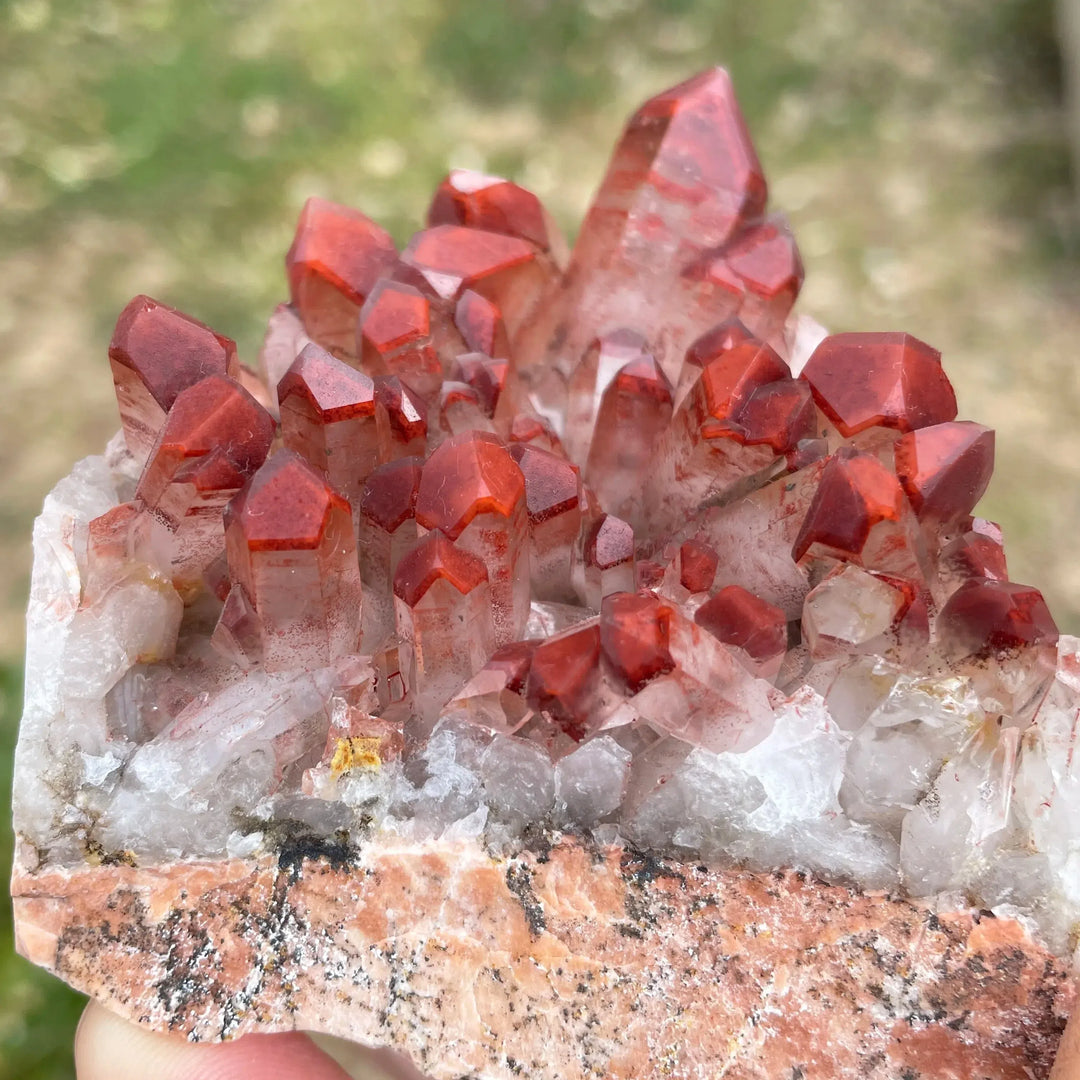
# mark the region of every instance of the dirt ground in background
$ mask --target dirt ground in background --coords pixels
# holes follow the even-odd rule
[[[905,329],[938,346],[957,389],[962,415],[996,427],[999,466],[983,511],[1005,526],[1012,577],[1041,586],[1064,628],[1080,631],[1080,561],[1072,552],[1080,526],[1080,392],[1078,279],[1075,264],[1039,249],[1064,213],[1064,190],[1029,177],[1021,206],[1004,204],[1002,179],[1029,150],[1034,161],[1059,139],[1058,115],[1036,92],[1015,100],[1009,74],[991,53],[963,56],[963,21],[977,5],[960,4],[947,16],[916,2],[897,15],[866,14],[858,0],[813,0],[801,15],[785,10],[763,63],[780,73],[770,88],[741,51],[751,122],[771,181],[773,206],[789,212],[808,267],[802,307],[832,329]],[[286,153],[288,102],[279,94],[238,91],[242,169],[225,160],[217,187],[199,188],[169,226],[173,194],[167,180],[128,165],[138,197],[122,199],[124,175],[103,134],[98,144],[43,122],[46,147],[35,151],[33,117],[0,121],[0,212],[12,227],[0,244],[0,462],[0,658],[16,659],[21,649],[31,521],[44,494],[78,456],[99,450],[117,423],[105,352],[112,319],[129,296],[141,290],[180,303],[239,339],[244,360],[253,360],[259,324],[283,289],[281,262],[299,201],[313,190],[352,202],[392,223],[400,241],[426,208],[426,193],[447,163],[514,168],[570,229],[580,217],[623,119],[641,99],[725,53],[701,6],[673,4],[671,17],[643,5],[593,2],[583,35],[607,19],[617,30],[600,59],[609,79],[603,100],[576,100],[555,110],[438,80],[415,49],[396,58],[405,92],[398,115],[369,117],[366,130],[327,138],[301,160]],[[64,108],[59,96],[87,87],[93,113],[94,79],[80,77],[75,54],[53,88],[39,43],[63,13],[35,2],[11,8],[28,55],[0,76],[0,100],[39,93],[42,110]],[[314,48],[318,26],[297,46],[298,8],[277,2],[260,21],[217,46],[256,70],[279,50]],[[223,235],[212,226],[232,205],[239,223]],[[420,29],[437,16],[418,3],[409,16]],[[364,94],[364,70],[336,72]],[[763,23],[742,44],[748,50],[771,28]],[[207,220],[199,227],[199,197],[207,201]],[[241,178],[259,196],[247,201]]]

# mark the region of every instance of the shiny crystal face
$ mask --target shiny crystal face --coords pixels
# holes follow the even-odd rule
[[[314,198],[304,207],[287,260],[290,299],[272,314],[257,372],[239,365],[232,342],[164,304],[139,296],[122,312],[110,350],[123,430],[102,458],[87,459],[51,494],[37,526],[27,685],[16,785],[16,825],[31,864],[244,856],[268,852],[285,832],[361,843],[374,830],[513,846],[527,829],[566,829],[712,861],[808,868],[826,877],[1023,909],[1061,949],[1080,915],[1080,782],[1071,765],[1080,680],[1080,642],[1060,638],[1038,590],[1008,581],[1000,530],[973,514],[993,471],[993,431],[957,417],[956,400],[935,349],[905,333],[826,333],[792,308],[803,277],[798,251],[784,219],[767,214],[766,183],[724,71],[711,70],[645,103],[629,122],[571,253],[538,198],[511,181],[457,169],[438,186],[424,227],[399,254],[388,234],[359,211]]]

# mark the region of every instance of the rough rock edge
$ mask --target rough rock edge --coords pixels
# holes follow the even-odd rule
[[[571,839],[496,861],[474,844],[408,844],[386,839],[370,842],[346,863],[285,852],[275,859],[31,871],[17,858],[12,884],[19,952],[130,1019],[195,1040],[217,1040],[256,1030],[306,1029],[402,1050],[430,1077],[551,1080],[659,1077],[729,1080],[988,1077],[1020,1080],[1047,1075],[1077,988],[1066,963],[1035,942],[1018,922],[977,912],[935,912],[930,904],[823,884],[792,870],[764,874],[675,863],[621,847],[592,848]]]

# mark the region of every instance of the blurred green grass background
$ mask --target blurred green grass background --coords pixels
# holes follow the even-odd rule
[[[808,267],[802,307],[834,329],[907,329],[941,347],[965,414],[999,428],[998,474],[983,509],[1005,525],[1013,576],[1044,588],[1064,628],[1080,631],[1080,564],[1071,550],[1080,523],[1078,264],[1052,0],[959,0],[881,5],[855,0],[403,0],[390,4],[364,0],[217,0],[213,3],[5,0],[0,1],[0,699],[0,789],[7,793],[21,691],[19,670],[32,518],[44,494],[78,456],[98,451],[117,424],[105,352],[115,314],[136,291],[154,294],[237,338],[243,360],[254,360],[264,320],[283,292],[282,258],[302,199],[318,193],[362,207],[404,242],[419,222],[433,185],[451,164],[508,174],[534,189],[572,234],[626,115],[645,97],[713,62],[731,67],[778,206],[790,213]],[[71,1077],[70,1042],[79,999],[13,955],[9,904],[0,904],[0,1080]],[[9,820],[0,814],[0,867],[11,865]]]

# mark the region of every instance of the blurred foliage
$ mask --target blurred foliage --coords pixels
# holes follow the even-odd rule
[[[957,24],[952,46],[957,56],[965,61],[975,56],[987,56],[1002,71],[1004,88],[1015,102],[1056,100],[1060,96],[1063,76],[1062,61],[1057,41],[1054,5],[1043,0],[996,0],[993,4],[966,10]]]
[[[314,192],[361,206],[404,243],[418,223],[433,185],[451,163],[509,173],[535,189],[571,233],[620,123],[632,105],[709,63],[729,66],[768,173],[779,179],[811,267],[812,310],[841,330],[886,314],[935,339],[952,325],[971,350],[969,396],[979,403],[1010,395],[1009,372],[982,359],[1027,333],[1021,307],[1015,331],[977,319],[966,259],[1025,260],[1067,250],[1070,235],[1062,208],[1070,204],[1064,147],[1055,113],[1060,81],[1051,0],[915,0],[891,6],[849,0],[434,0],[322,0],[224,0],[198,5],[169,0],[0,0],[0,319],[0,356],[8,391],[0,400],[0,455],[9,467],[0,512],[0,563],[17,567],[0,580],[7,612],[24,607],[28,521],[44,492],[77,455],[98,447],[116,423],[103,350],[116,312],[138,290],[156,294],[237,338],[244,359],[253,360],[265,316],[283,292],[282,260],[301,201]],[[50,1080],[71,1075],[70,1044],[79,998],[12,955],[10,907],[0,904],[0,1080]],[[1021,222],[1025,240],[961,255],[943,271],[928,239],[968,210],[974,198]],[[1063,535],[1040,527],[1035,505],[1046,497],[1006,464],[992,511],[1031,546],[1028,566],[1046,562]],[[7,791],[20,688],[14,668],[0,666],[0,790]],[[1068,372],[1047,362],[1032,367],[1067,408]],[[11,865],[7,811],[0,822],[0,868]],[[905,265],[893,247],[917,257]]]
[[[250,258],[284,250],[297,205],[346,152],[353,155],[351,191],[334,193],[357,198],[403,242],[414,229],[426,195],[461,147],[446,113],[461,110],[498,128],[509,108],[540,113],[540,123],[564,123],[609,101],[635,70],[659,66],[676,78],[718,59],[732,68],[752,127],[786,90],[803,86],[814,74],[814,65],[794,58],[786,44],[800,23],[797,4],[711,5],[691,0],[622,1],[524,0],[495,5],[485,0],[407,0],[393,5],[328,3],[299,15],[297,5],[232,2],[189,6],[163,2],[89,7],[78,0],[15,0],[6,5],[16,32],[0,36],[0,94],[9,138],[23,143],[7,174],[11,197],[0,201],[0,222],[7,245],[56,243],[73,216],[93,210],[168,237],[177,264],[200,272],[178,274],[173,299],[252,346],[264,312],[280,291],[280,276],[251,280]],[[519,172],[528,154],[510,141],[489,156],[487,167]],[[198,265],[191,258],[210,238],[227,256],[217,268]],[[252,252],[252,232],[274,221],[273,235]],[[106,280],[119,268],[105,265]]]
[[[1063,93],[1063,63],[1057,40],[1054,4],[1045,0],[997,0],[978,9],[969,9],[958,19],[949,46],[961,63],[968,64],[979,58],[988,61],[995,76],[996,97],[1002,109],[1011,115],[1028,118],[1015,137],[992,149],[986,162],[994,180],[994,192],[1000,211],[1033,224],[1034,254],[1040,257],[1075,254],[1077,239],[1076,222],[1062,213],[1062,204],[1053,194],[1068,192],[1072,183],[1070,154],[1057,123],[1030,123],[1031,112],[1054,113]]]

